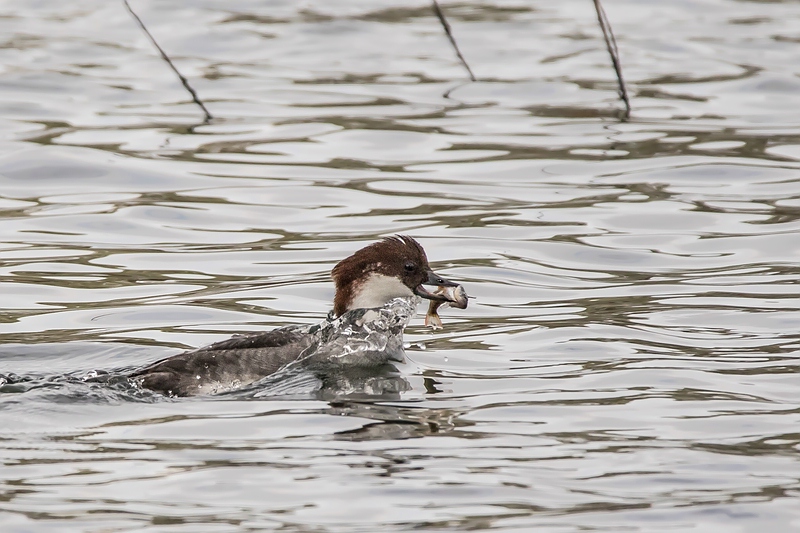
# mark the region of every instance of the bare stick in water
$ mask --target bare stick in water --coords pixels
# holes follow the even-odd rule
[[[434,12],[438,18],[457,56],[469,74],[471,81],[478,81],[461,53],[452,33],[451,28],[437,2],[437,0],[432,0],[432,4]]]
[[[205,120],[208,121],[212,119],[212,116],[189,83],[187,79],[180,73],[173,63],[148,30],[142,21],[130,6],[127,0],[122,0],[126,8],[155,47],[159,52],[161,56],[175,73],[178,77],[183,85],[190,94],[194,102],[201,108],[205,115]]]
[[[617,45],[609,22],[599,0],[594,0],[594,3],[599,23],[604,36],[605,41],[618,81],[618,92],[619,96],[624,103],[626,110],[624,115],[624,119],[630,118],[631,107],[625,84],[623,78]]]

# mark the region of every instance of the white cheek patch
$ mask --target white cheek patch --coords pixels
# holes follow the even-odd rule
[[[398,278],[379,274],[370,274],[366,279],[355,287],[353,299],[348,309],[365,308],[372,308],[381,307],[393,299],[399,297],[405,297],[414,296],[414,292],[401,282]]]

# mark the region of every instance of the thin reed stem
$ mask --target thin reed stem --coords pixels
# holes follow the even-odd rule
[[[433,10],[440,22],[456,54],[460,61],[467,71],[472,82],[477,80],[471,69],[462,54],[458,46],[452,33],[451,28],[444,14],[436,0],[432,0],[432,4]]]
[[[609,22],[599,0],[593,0],[597,14],[598,19],[611,60],[617,77],[618,85],[618,93],[625,106],[625,112],[622,120],[626,120],[630,117],[631,111],[631,107],[627,91],[623,77],[617,44]]]
[[[128,11],[132,16],[158,51],[163,59],[170,67],[178,77],[184,87],[190,94],[194,103],[198,105],[204,113],[206,122],[210,121],[213,117],[208,110],[188,81],[178,70],[171,60],[152,35],[148,30],[141,19],[132,9],[127,0],[122,0]]]

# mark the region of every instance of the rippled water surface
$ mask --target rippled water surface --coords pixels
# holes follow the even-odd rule
[[[10,0],[0,4],[0,527],[3,532],[127,532],[492,530],[497,531],[755,532],[800,530],[800,10],[798,2],[605,0],[616,33],[634,108],[631,121],[620,122],[614,79],[590,2],[517,0],[444,2],[453,30],[479,81],[469,84],[427,3],[389,0],[131,2],[217,118],[208,124],[119,2]],[[360,247],[395,232],[412,235],[424,245],[435,270],[463,284],[474,298],[467,310],[443,310],[444,330],[427,331],[420,314],[406,331],[408,363],[400,366],[396,389],[341,386],[323,396],[291,394],[296,388],[170,400],[132,387],[119,372],[238,333],[320,321],[331,307],[330,267]]]

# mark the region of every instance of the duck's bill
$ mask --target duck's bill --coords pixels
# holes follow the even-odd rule
[[[443,278],[435,273],[431,270],[427,270],[427,279],[424,281],[414,289],[414,293],[418,296],[431,300],[442,301],[447,301],[447,299],[444,295],[439,294],[439,290],[432,292],[426,289],[423,285],[429,285],[439,287],[440,289],[444,287],[455,287],[457,284]]]
[[[439,276],[433,272],[429,271],[427,280],[423,283],[426,285],[432,285],[438,288],[433,292],[427,290],[422,284],[418,285],[414,291],[417,296],[431,300],[441,302],[448,302],[451,306],[463,309],[467,307],[468,298],[465,291],[461,285],[445,279]]]
[[[416,295],[426,299],[445,302],[448,301],[447,297],[437,292],[432,292],[427,290],[424,286],[420,284],[413,290]]]

